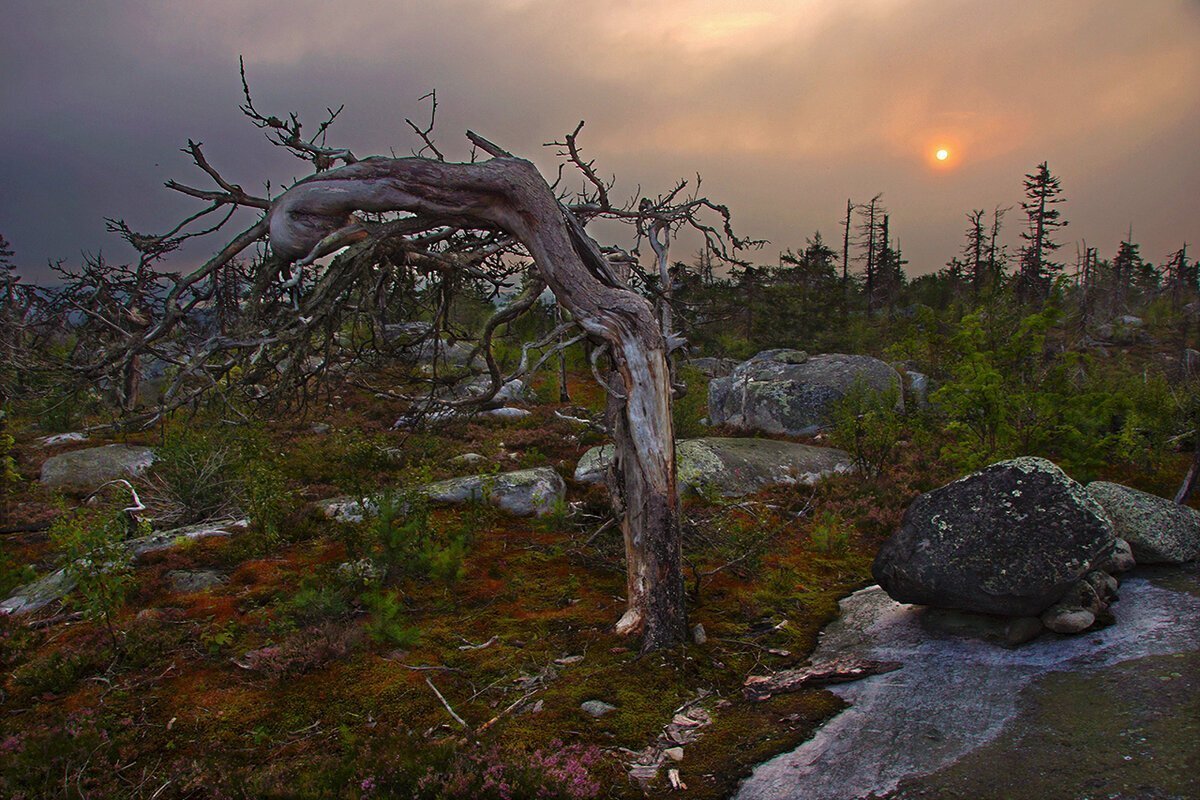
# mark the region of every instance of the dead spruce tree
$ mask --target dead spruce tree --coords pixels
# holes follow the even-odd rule
[[[146,325],[121,331],[127,341],[90,365],[92,371],[127,364],[134,353],[159,347],[198,304],[213,301],[224,269],[245,251],[266,242],[251,279],[250,304],[272,309],[236,334],[219,333],[189,347],[187,357],[175,354],[179,375],[194,375],[194,389],[177,393],[177,403],[218,385],[234,361],[229,352],[251,353],[245,365],[287,351],[281,362],[293,368],[318,334],[334,332],[352,293],[376,280],[381,268],[420,269],[431,275],[493,279],[497,271],[511,273],[515,262],[531,264],[525,291],[485,324],[479,348],[490,378],[490,393],[467,400],[439,401],[445,406],[488,401],[512,375],[503,376],[489,348],[495,328],[531,307],[546,286],[582,333],[566,340],[558,328],[541,343],[591,341],[593,372],[610,394],[613,419],[612,503],[621,520],[627,559],[627,610],[617,624],[619,633],[641,634],[643,651],[672,646],[683,639],[686,629],[674,439],[669,354],[683,343],[661,324],[670,313],[659,311],[621,276],[639,271],[635,256],[615,248],[602,249],[584,229],[596,217],[620,220],[634,226],[638,241],[648,239],[661,266],[670,234],[685,225],[699,232],[717,254],[752,244],[733,235],[728,210],[686,189],[686,180],[656,199],[634,198],[621,205],[609,200],[613,182],[602,180],[580,153],[575,132],[552,145],[581,176],[581,191],[557,192],[531,164],[470,131],[471,161],[448,163],[432,137],[432,127],[408,123],[423,144],[411,157],[357,157],[349,150],[325,146],[325,137],[336,111],[307,139],[296,114],[283,118],[259,113],[246,86],[242,111],[276,143],[311,163],[315,171],[274,198],[254,196],[213,168],[198,142],[184,150],[215,185],[204,189],[169,181],[168,187],[209,204],[163,237],[135,233],[122,221],[110,222],[141,253],[169,252],[184,230],[214,214],[221,221],[201,233],[223,230],[233,209],[258,209],[259,217],[193,273],[174,279],[158,316]],[[601,358],[609,360],[607,377],[601,376]],[[524,357],[517,373],[533,371]]]

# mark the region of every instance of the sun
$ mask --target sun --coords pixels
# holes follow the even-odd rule
[[[935,153],[935,158],[939,161],[946,161],[949,157],[950,154],[948,150],[944,148],[938,149]]]

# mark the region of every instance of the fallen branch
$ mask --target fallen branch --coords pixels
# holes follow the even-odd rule
[[[72,612],[70,613],[62,613],[46,618],[31,621],[26,624],[29,629],[40,629],[50,627],[63,622],[71,622],[80,620],[84,618],[83,612]]]
[[[765,701],[774,694],[792,692],[814,686],[850,682],[874,675],[883,674],[898,670],[902,666],[899,662],[879,661],[850,657],[798,669],[782,671],[771,675],[747,677],[743,691],[746,698],[753,701]]]
[[[463,639],[463,641],[467,643],[457,648],[461,651],[479,650],[487,648],[499,641],[499,636],[493,636],[488,640],[480,644],[473,644],[468,641],[470,640]]]
[[[504,717],[529,700],[538,689],[527,692],[491,719],[486,722],[478,729],[477,733],[482,733]]]
[[[431,681],[429,677],[426,677],[425,680],[445,708],[455,721],[459,723],[464,729],[470,729],[470,727],[454,710],[445,698]]]
[[[4,536],[25,533],[40,532],[49,530],[51,526],[51,521],[45,521],[47,522],[33,523],[13,526],[0,529],[0,536]]]

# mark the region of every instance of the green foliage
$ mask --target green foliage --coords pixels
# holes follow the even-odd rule
[[[809,533],[810,548],[818,552],[828,554],[841,554],[849,551],[851,527],[840,515],[830,511],[825,511],[815,520]]]
[[[701,437],[707,435],[707,427],[700,422],[707,414],[707,392],[708,380],[704,374],[696,368],[683,365],[677,371],[677,379],[687,387],[687,392],[681,397],[676,397],[672,404],[674,431],[676,439]]]
[[[200,643],[211,657],[217,657],[234,642],[239,627],[235,621],[230,621],[225,623],[208,627],[200,635]]]
[[[330,620],[342,618],[348,614],[350,609],[346,596],[338,587],[327,584],[319,585],[307,583],[281,605],[280,610],[283,615],[296,624],[302,626],[311,625]]]
[[[183,525],[237,513],[239,504],[238,458],[233,443],[200,427],[174,428],[156,450],[151,487],[153,514],[157,520],[168,524]]]
[[[57,650],[47,655],[34,658],[21,665],[13,674],[14,683],[32,696],[39,696],[46,693],[63,694],[72,689],[78,681],[92,671],[96,667],[83,653],[64,650]]]
[[[834,404],[831,413],[832,430],[830,438],[833,444],[848,451],[862,474],[868,477],[878,477],[885,472],[905,430],[904,418],[896,407],[900,401],[899,386],[893,385],[883,392],[872,388],[861,378],[857,378],[841,400]]]
[[[420,629],[406,625],[407,611],[393,592],[378,590],[365,594],[362,599],[371,616],[366,625],[367,634],[376,643],[402,647],[412,647],[420,640]]]
[[[428,500],[418,492],[386,493],[377,499],[378,513],[372,524],[374,536],[381,550],[381,558],[389,583],[404,578],[427,578],[448,583],[458,581],[464,574],[463,560],[466,552],[467,538],[463,535],[449,535],[445,532],[435,530],[431,523]]]
[[[13,450],[15,443],[13,438],[7,431],[8,416],[6,411],[0,407],[0,521],[7,520],[9,499],[23,479],[17,468],[17,464],[13,454]]]
[[[64,510],[50,529],[50,540],[63,557],[66,573],[77,583],[72,601],[90,620],[103,622],[109,632],[114,648],[118,647],[117,635],[112,618],[122,605],[133,581],[131,557],[125,542],[130,527],[126,513],[118,509],[103,510],[83,509],[73,512]],[[142,523],[135,532],[143,536],[150,532],[148,524]]]

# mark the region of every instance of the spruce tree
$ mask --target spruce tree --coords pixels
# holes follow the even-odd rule
[[[1055,205],[1065,201],[1060,184],[1060,179],[1049,171],[1047,162],[1043,161],[1034,172],[1026,175],[1024,183],[1026,198],[1020,205],[1027,215],[1027,230],[1020,234],[1025,243],[1020,252],[1016,289],[1018,298],[1026,302],[1041,302],[1046,299],[1054,277],[1063,270],[1063,263],[1052,261],[1051,256],[1061,245],[1052,238],[1055,230],[1068,225]]]

